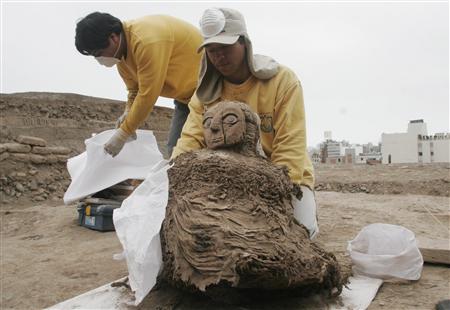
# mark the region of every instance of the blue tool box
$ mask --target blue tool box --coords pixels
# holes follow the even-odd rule
[[[79,215],[78,219],[79,225],[95,230],[102,231],[115,231],[112,217],[114,209],[120,208],[121,204],[95,204],[84,201],[77,206],[77,208]]]
[[[128,180],[112,186],[96,193],[91,196],[84,199],[77,205],[78,215],[78,225],[99,231],[115,231],[113,221],[113,211],[121,206],[123,200],[127,198],[140,183],[138,180]]]

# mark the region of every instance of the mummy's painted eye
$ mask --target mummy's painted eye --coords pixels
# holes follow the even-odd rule
[[[227,124],[231,124],[231,125],[236,123],[238,121],[238,117],[234,114],[228,114],[226,115],[225,115],[223,119],[223,123]]]
[[[203,124],[203,128],[205,129],[209,129],[211,125],[212,119],[212,117],[207,117],[209,118],[204,119]]]

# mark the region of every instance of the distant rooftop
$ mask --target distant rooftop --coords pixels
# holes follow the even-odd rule
[[[424,123],[423,119],[419,119],[417,120],[410,120],[410,123]]]

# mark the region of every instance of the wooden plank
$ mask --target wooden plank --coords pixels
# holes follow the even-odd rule
[[[424,261],[428,263],[438,263],[450,265],[450,239],[436,239],[422,238],[418,238],[419,251],[421,251]]]

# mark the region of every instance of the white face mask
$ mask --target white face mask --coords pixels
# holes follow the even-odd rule
[[[117,64],[120,63],[121,59],[119,59],[115,58],[115,57],[118,52],[120,48],[121,44],[122,35],[120,33],[119,38],[119,42],[118,47],[113,56],[114,57],[102,56],[98,56],[94,58],[98,61],[98,63],[107,67],[112,67]]]
[[[94,58],[98,61],[98,63],[107,67],[112,67],[117,64],[120,63],[120,59],[118,59],[114,57],[99,56]]]

